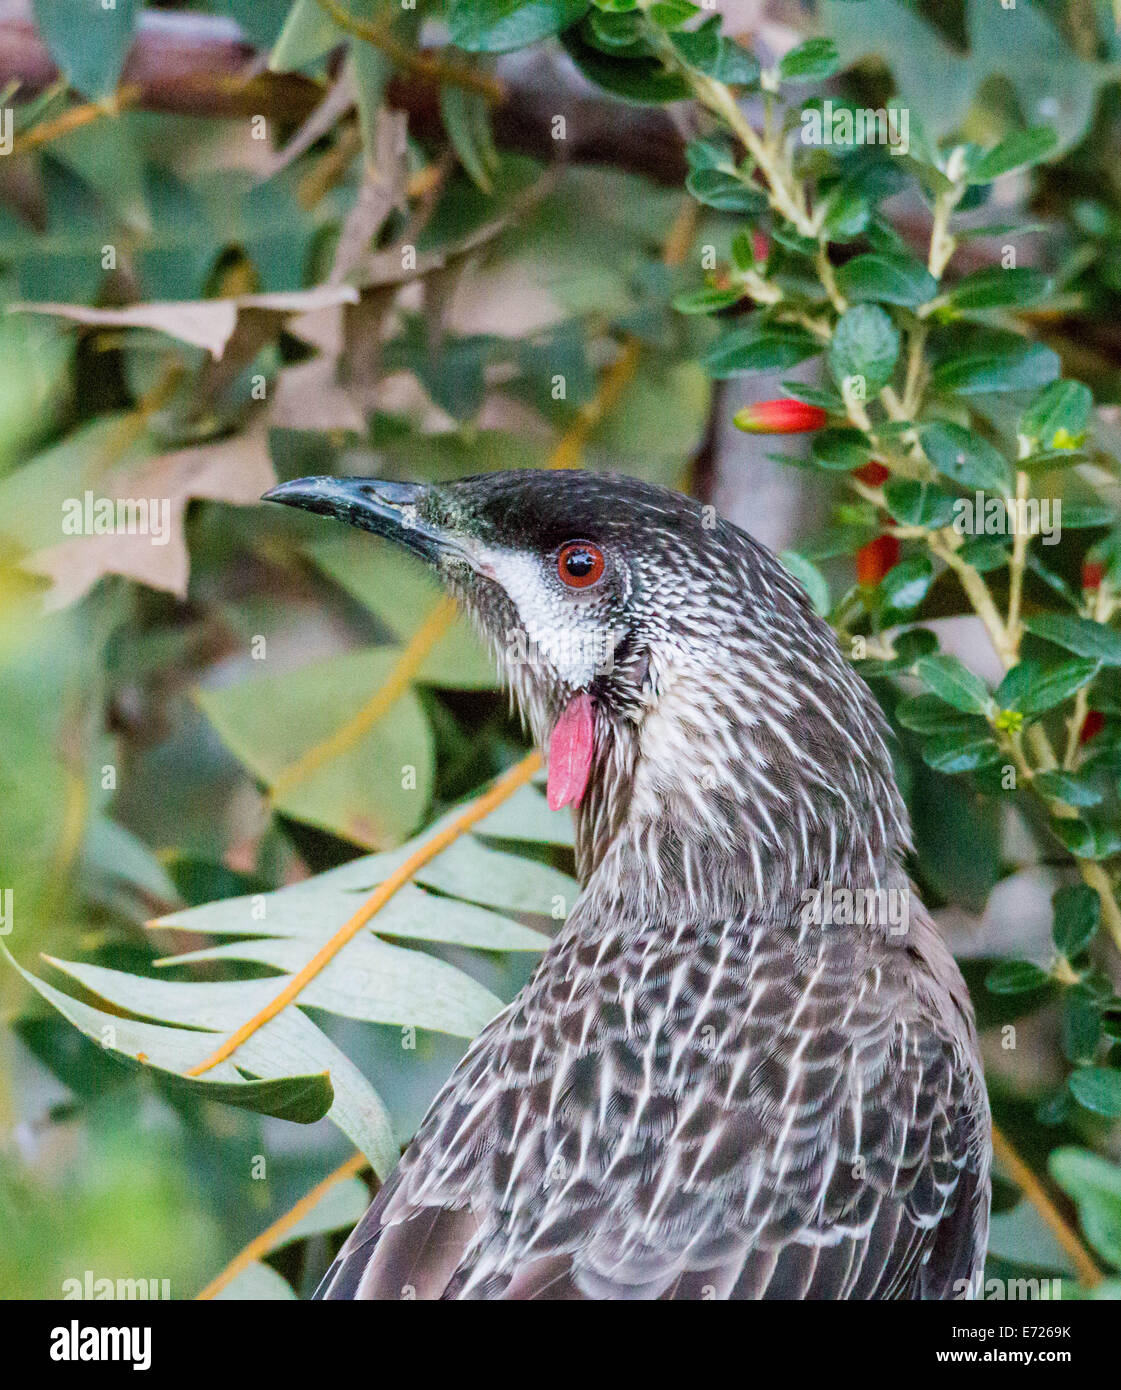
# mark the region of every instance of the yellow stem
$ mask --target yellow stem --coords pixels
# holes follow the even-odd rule
[[[187,1076],[201,1076],[234,1053],[244,1042],[297,998],[303,990],[339,952],[412,877],[415,873],[489,814],[531,778],[543,766],[540,755],[534,752],[510,769],[490,790],[479,797],[453,822],[421,845],[400,867],[378,886],[368,899],[285,985],[267,1005],[234,1032],[208,1058],[185,1072]]]
[[[1073,1264],[1083,1285],[1090,1289],[1101,1281],[1103,1277],[1094,1260],[1077,1234],[1061,1213],[1034,1172],[1024,1161],[998,1127],[994,1123],[993,1132],[994,1155],[1039,1214]]]
[[[455,600],[445,596],[440,599],[413,636],[383,684],[357,713],[330,736],[316,744],[276,776],[270,788],[269,799],[274,804],[295,786],[353,747],[409,688],[426,658],[454,620],[456,609]]]
[[[196,1301],[211,1300],[243,1271],[267,1254],[281,1237],[311,1211],[326,1192],[341,1181],[359,1174],[370,1165],[363,1153],[356,1153],[347,1160],[295,1203],[293,1207],[247,1244],[207,1286],[196,1295]]]

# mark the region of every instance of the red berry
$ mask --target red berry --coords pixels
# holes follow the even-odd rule
[[[857,582],[863,586],[876,586],[898,562],[900,557],[900,546],[897,537],[885,534],[861,547],[856,555]]]
[[[1084,744],[1100,732],[1104,725],[1105,720],[1102,712],[1090,709],[1085,716],[1079,737],[1080,744]]]
[[[1082,590],[1095,590],[1100,587],[1104,576],[1104,565],[1100,562],[1087,560],[1082,565]]]
[[[827,423],[828,415],[821,408],[792,399],[785,398],[755,403],[739,411],[734,418],[735,425],[742,430],[753,433],[793,434],[819,430]]]
[[[879,487],[890,475],[890,471],[886,466],[874,460],[853,471],[853,477],[871,487]]]
[[[760,263],[765,263],[769,255],[770,247],[769,241],[765,234],[757,230],[752,232],[752,244],[755,260]]]

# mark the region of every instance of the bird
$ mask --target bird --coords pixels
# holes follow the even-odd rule
[[[881,708],[798,582],[775,555],[706,505],[650,483],[611,473],[542,469],[498,472],[427,484],[354,477],[302,478],[276,486],[265,498],[345,521],[423,556],[493,648],[527,727],[547,757],[549,806],[572,806],[579,895],[525,988],[474,1039],[324,1278],[316,1297],[328,1299],[783,1300],[948,1299],[971,1296],[985,1259],[990,1206],[991,1124],[972,1008],[963,978],[904,868],[911,837]]]

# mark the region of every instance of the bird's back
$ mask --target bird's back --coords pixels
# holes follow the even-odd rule
[[[774,922],[661,923],[639,931],[604,929],[590,901],[580,904],[526,989],[477,1039],[433,1105],[397,1171],[344,1247],[320,1293],[329,1298],[946,1298],[961,1294],[983,1257],[987,1224],[987,1109],[965,986],[917,899],[906,934],[894,941],[880,929]]]

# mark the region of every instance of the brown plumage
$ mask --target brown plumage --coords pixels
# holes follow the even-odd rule
[[[960,975],[900,865],[910,836],[875,701],[785,568],[746,535],[684,498],[633,480],[541,472],[497,474],[429,488],[356,479],[302,479],[269,495],[389,535],[429,558],[501,654],[517,700],[543,748],[554,738],[554,792],[574,798],[581,894],[528,986],[478,1037],[435,1101],[396,1171],[347,1242],[320,1290],[326,1298],[946,1298],[964,1295],[985,1254],[989,1196],[989,1118],[969,1002]]]

